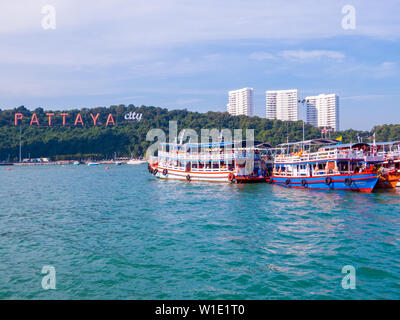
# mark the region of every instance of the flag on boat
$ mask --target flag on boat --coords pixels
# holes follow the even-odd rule
[[[343,138],[343,137],[341,136],[336,139],[337,140],[341,142],[342,142]]]

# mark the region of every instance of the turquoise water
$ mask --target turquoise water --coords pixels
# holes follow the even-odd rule
[[[147,173],[146,165],[136,166],[113,166],[107,171],[104,166],[92,167],[80,166],[12,167],[11,172],[0,166],[0,298],[5,299],[275,299],[400,299],[399,207],[400,192],[367,194],[295,190],[266,184],[248,185],[216,184],[157,180]],[[346,290],[341,287],[342,269],[346,264],[356,267],[356,290]],[[56,290],[43,290],[41,269],[45,264],[56,268]]]

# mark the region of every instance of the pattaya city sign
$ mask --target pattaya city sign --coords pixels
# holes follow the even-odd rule
[[[82,126],[86,125],[80,113],[78,113],[75,118],[73,123],[74,127],[79,125]],[[99,120],[100,114],[92,115],[94,114],[90,113],[90,118],[87,122],[95,126],[97,125]],[[40,126],[40,124],[36,113],[33,113],[30,120],[30,126]],[[25,116],[21,113],[15,113],[14,122],[15,126],[19,125],[22,121]],[[48,126],[52,126],[54,117],[56,117],[55,113],[46,113]],[[107,126],[111,125],[115,125],[114,119],[111,113],[110,113],[107,118],[105,125]],[[60,113],[59,115],[62,119],[62,125],[66,127],[66,120],[69,115],[68,113]]]
[[[99,124],[100,113],[94,114],[90,113],[90,117],[84,121],[80,113],[78,113],[73,119],[73,126],[80,126],[91,125],[95,126]],[[55,117],[61,117],[62,121],[62,126],[67,126],[67,118],[71,118],[68,113],[60,113],[57,115],[54,113],[46,113],[47,120],[45,124],[51,127],[54,123]],[[131,112],[124,115],[125,120],[137,121],[139,122],[142,118],[142,114],[133,112]],[[22,123],[24,116],[22,113],[15,113],[14,117],[14,121],[15,127]],[[34,112],[30,118],[30,126],[39,126],[41,125],[37,116]],[[106,119],[105,126],[116,125],[113,115],[109,113]],[[72,124],[71,119],[68,119],[71,121],[68,123]]]

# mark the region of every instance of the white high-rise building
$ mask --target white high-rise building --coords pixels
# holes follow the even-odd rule
[[[266,118],[271,119],[275,119],[289,121],[299,121],[298,96],[298,89],[291,89],[289,90],[282,90],[266,91]]]
[[[314,126],[318,127],[322,127],[329,128],[335,131],[339,130],[339,97],[335,94],[321,94],[317,96],[310,96],[305,98],[307,101],[307,122]]]
[[[227,105],[227,111],[232,115],[242,115],[253,116],[254,111],[253,94],[253,88],[244,88],[241,89],[229,91],[229,102]]]

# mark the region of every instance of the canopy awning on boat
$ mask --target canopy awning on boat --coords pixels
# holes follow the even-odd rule
[[[370,145],[366,143],[348,143],[346,144],[342,144],[332,145],[324,147],[324,149],[337,149],[335,148],[344,149],[361,148],[365,147],[369,147]]]
[[[335,139],[319,138],[320,139],[315,139],[297,142],[287,143],[279,144],[278,147],[292,146],[295,145],[319,145],[338,144],[339,142],[339,141]]]
[[[222,142],[212,143],[188,143],[180,145],[181,144],[171,143],[162,143],[162,145],[178,146],[182,146],[194,148],[222,148],[228,146],[236,148],[247,148],[251,146],[251,147],[260,148],[271,148],[272,146],[268,143],[261,141],[257,140],[251,141],[253,140],[243,140],[239,141]]]
[[[377,146],[387,146],[400,145],[400,141],[393,141],[391,142],[378,142],[374,144]]]

